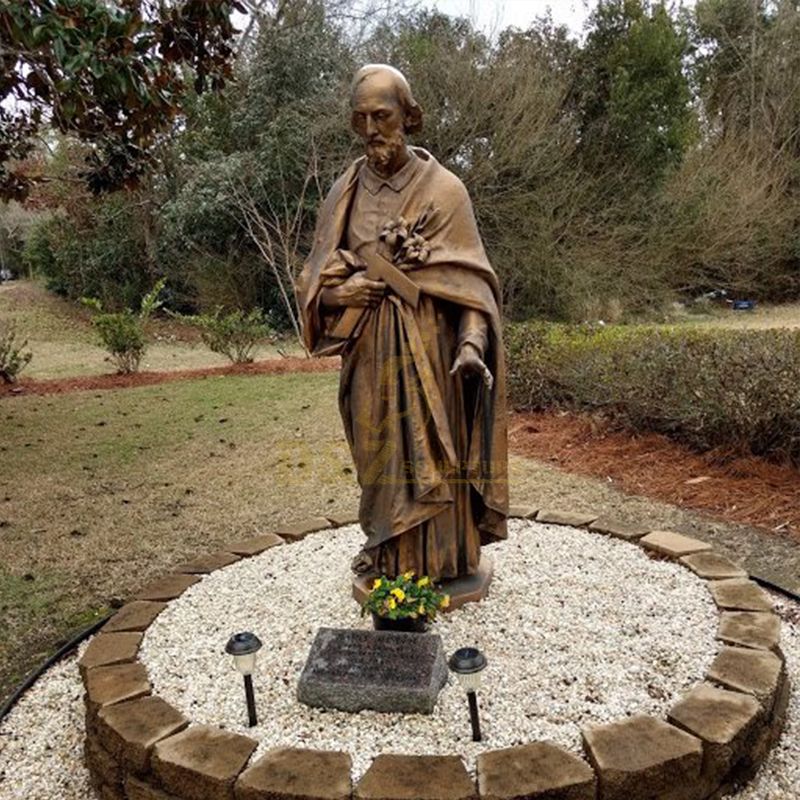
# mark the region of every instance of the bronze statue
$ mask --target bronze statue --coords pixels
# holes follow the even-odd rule
[[[472,575],[478,570],[481,544],[505,538],[508,501],[505,383],[498,282],[482,245],[467,191],[460,180],[423,149],[407,146],[406,136],[421,129],[423,116],[402,73],[386,65],[367,65],[357,72],[351,88],[352,127],[365,143],[366,152],[337,180],[320,209],[313,248],[299,280],[298,293],[306,345],[315,355],[341,353],[340,410],[362,490],[359,521],[367,537],[360,568],[392,577],[408,571],[440,580]]]

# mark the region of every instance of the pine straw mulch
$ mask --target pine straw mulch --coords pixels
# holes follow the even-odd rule
[[[216,376],[243,375],[263,375],[324,372],[340,369],[340,359],[336,357],[314,359],[293,357],[278,359],[268,359],[252,363],[195,369],[158,372],[140,372],[129,374],[109,374],[68,378],[40,379],[28,379],[22,378],[11,384],[0,383],[0,396],[21,396],[63,394],[77,391],[118,389],[152,385],[175,381]]]
[[[800,543],[800,472],[795,468],[767,462],[760,458],[735,456],[719,452],[697,453],[686,446],[655,433],[633,433],[613,429],[591,416],[559,412],[516,412],[510,417],[509,442],[511,450],[518,454],[548,461],[570,472],[608,479],[625,492],[653,497],[678,506],[709,512],[720,518],[771,530]]]

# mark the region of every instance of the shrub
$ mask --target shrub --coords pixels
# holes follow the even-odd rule
[[[13,383],[18,375],[32,359],[32,352],[24,350],[27,346],[27,340],[18,345],[16,338],[16,329],[14,325],[0,322],[0,379],[6,383]]]
[[[584,410],[599,410],[612,421],[639,430],[652,430],[668,434],[701,450],[724,448],[743,454],[753,454],[800,464],[800,331],[785,330],[741,331],[651,326],[613,326],[597,328],[536,323],[509,326],[507,340],[511,399],[515,404],[530,408],[561,407]]]
[[[253,351],[258,342],[273,335],[273,331],[262,309],[252,309],[249,313],[239,310],[225,314],[221,308],[217,308],[213,313],[193,316],[173,315],[199,330],[203,341],[211,351],[225,356],[233,363],[251,363],[253,359]]]
[[[110,353],[119,373],[128,374],[137,371],[146,346],[144,324],[149,317],[161,304],[159,296],[165,285],[164,279],[158,281],[154,287],[142,300],[140,311],[136,313],[129,309],[114,313],[104,312],[101,302],[95,298],[82,298],[83,304],[97,312],[92,322],[104,346]]]

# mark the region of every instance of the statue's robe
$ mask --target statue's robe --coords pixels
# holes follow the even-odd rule
[[[466,190],[461,181],[425,151],[415,147],[412,159],[394,176],[384,181],[360,158],[337,180],[320,209],[313,248],[297,285],[306,347],[314,354],[342,353],[339,406],[361,487],[360,522],[367,537],[365,545],[377,572],[392,576],[409,570],[440,579],[472,574],[478,569],[481,544],[505,538],[508,503],[505,375],[497,278],[487,259]],[[323,308],[320,298],[324,288],[342,281],[342,249],[357,256],[364,247],[376,247],[381,228],[399,216],[412,223],[431,207],[435,213],[422,232],[431,249],[428,260],[405,270],[422,291],[415,309],[389,291],[378,308],[365,310],[356,339],[334,339],[330,334],[343,311]],[[460,347],[467,340],[477,347],[495,379],[490,392],[479,378],[448,374]]]

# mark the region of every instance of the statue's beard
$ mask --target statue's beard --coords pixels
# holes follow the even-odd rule
[[[399,160],[399,156],[405,145],[405,137],[401,131],[386,138],[374,138],[366,143],[366,153],[369,166],[378,173],[384,174],[388,172],[393,164]]]

